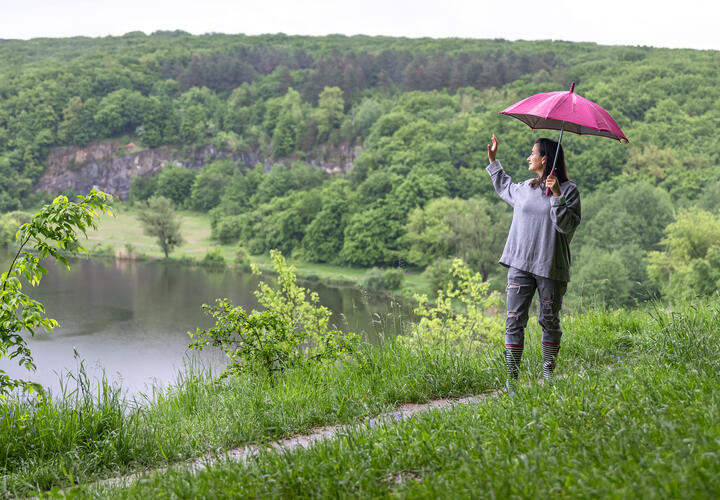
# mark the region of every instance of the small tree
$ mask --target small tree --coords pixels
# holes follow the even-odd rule
[[[57,324],[56,320],[45,317],[45,309],[43,305],[22,292],[21,277],[35,287],[47,270],[39,264],[41,259],[52,257],[69,267],[66,255],[87,251],[80,243],[77,237],[78,231],[85,235],[88,227],[96,228],[98,216],[102,213],[111,213],[105,202],[108,195],[93,189],[87,196],[78,196],[79,202],[70,202],[66,196],[59,196],[50,204],[45,206],[26,223],[22,225],[15,236],[20,245],[8,269],[0,278],[0,357],[19,358],[18,363],[29,370],[35,369],[30,350],[20,332],[26,329],[32,336],[39,326],[51,331]],[[0,396],[6,397],[9,392],[20,389],[30,392],[41,391],[41,386],[28,381],[13,379],[0,368]],[[32,248],[33,253],[25,249]]]
[[[414,295],[418,305],[413,312],[421,319],[407,335],[402,335],[399,340],[409,345],[423,346],[432,345],[442,345],[464,349],[475,349],[487,344],[487,340],[496,340],[501,337],[503,329],[503,318],[495,312],[501,303],[499,293],[490,291],[490,284],[482,279],[482,275],[471,271],[460,259],[453,259],[450,271],[452,278],[443,289],[438,290],[434,305],[426,295]]]
[[[188,332],[192,340],[189,348],[201,350],[210,345],[219,347],[231,360],[222,376],[235,373],[250,372],[277,374],[292,366],[313,362],[332,360],[356,348],[358,341],[356,335],[328,329],[331,312],[319,303],[318,294],[297,285],[294,269],[277,250],[271,250],[272,270],[278,275],[276,287],[261,281],[255,294],[259,303],[266,308],[262,311],[253,310],[249,315],[242,306],[236,306],[227,298],[217,300],[217,305],[202,305],[203,311],[216,320],[215,327]],[[260,274],[259,270],[253,266],[253,274]]]
[[[344,106],[343,91],[337,87],[325,87],[323,91],[319,94],[318,107],[315,113],[318,129],[318,141],[322,142],[328,139],[332,130],[339,126],[344,116]]]
[[[141,206],[139,215],[138,217],[142,223],[145,234],[152,237],[156,237],[159,245],[164,253],[166,260],[175,247],[179,246],[184,242],[180,233],[180,221],[176,215],[173,208],[172,203],[169,199],[159,196],[154,196]]]

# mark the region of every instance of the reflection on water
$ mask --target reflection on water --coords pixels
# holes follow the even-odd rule
[[[118,381],[131,393],[149,390],[151,384],[167,385],[175,380],[177,372],[190,360],[196,360],[206,366],[220,367],[225,360],[219,351],[187,352],[188,331],[212,326],[212,320],[202,314],[201,305],[225,296],[248,310],[259,307],[254,292],[260,277],[230,269],[210,269],[158,262],[140,262],[81,259],[71,262],[71,271],[50,262],[45,264],[49,271],[37,289],[25,285],[25,291],[45,305],[49,317],[56,319],[61,325],[50,334],[40,331],[28,340],[38,370],[32,373],[18,367],[15,360],[0,359],[0,367],[14,377],[33,380],[57,392],[59,374],[76,369],[77,361],[73,356],[75,348],[91,375],[98,376],[104,371],[111,380]],[[379,335],[395,335],[409,319],[410,308],[388,297],[370,297],[353,287],[332,287],[317,283],[302,283],[318,293],[321,303],[333,312],[331,322],[338,330],[359,332],[371,341],[376,341]],[[7,270],[9,258],[2,258],[2,269]]]

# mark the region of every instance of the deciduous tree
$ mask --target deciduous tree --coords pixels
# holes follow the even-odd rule
[[[154,196],[140,206],[138,218],[142,224],[146,235],[156,238],[160,247],[164,254],[166,259],[175,248],[183,243],[183,239],[180,232],[180,221],[173,209],[172,202],[167,198],[160,196]]]

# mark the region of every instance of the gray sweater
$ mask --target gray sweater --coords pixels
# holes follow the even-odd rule
[[[570,275],[571,255],[569,245],[575,231],[581,220],[580,196],[577,186],[568,180],[560,185],[561,197],[545,196],[543,186],[533,189],[528,182],[512,183],[511,177],[505,173],[497,159],[485,168],[490,175],[495,189],[499,196],[513,207],[513,219],[505,247],[500,262],[504,266],[516,268],[540,276],[561,281],[569,281]]]

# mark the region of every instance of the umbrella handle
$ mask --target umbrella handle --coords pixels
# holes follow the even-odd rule
[[[561,126],[559,138],[555,156],[554,155],[553,164],[549,176],[554,175],[557,158],[559,152],[564,130],[564,126],[565,122],[563,121]],[[551,192],[550,188],[546,187],[545,192],[545,196],[550,196]],[[574,89],[574,81],[572,86]]]
[[[546,187],[545,192],[545,196],[549,196],[551,195],[551,191],[549,187]],[[549,174],[549,176],[550,176],[554,175],[555,169],[554,171],[554,166],[553,168]]]

